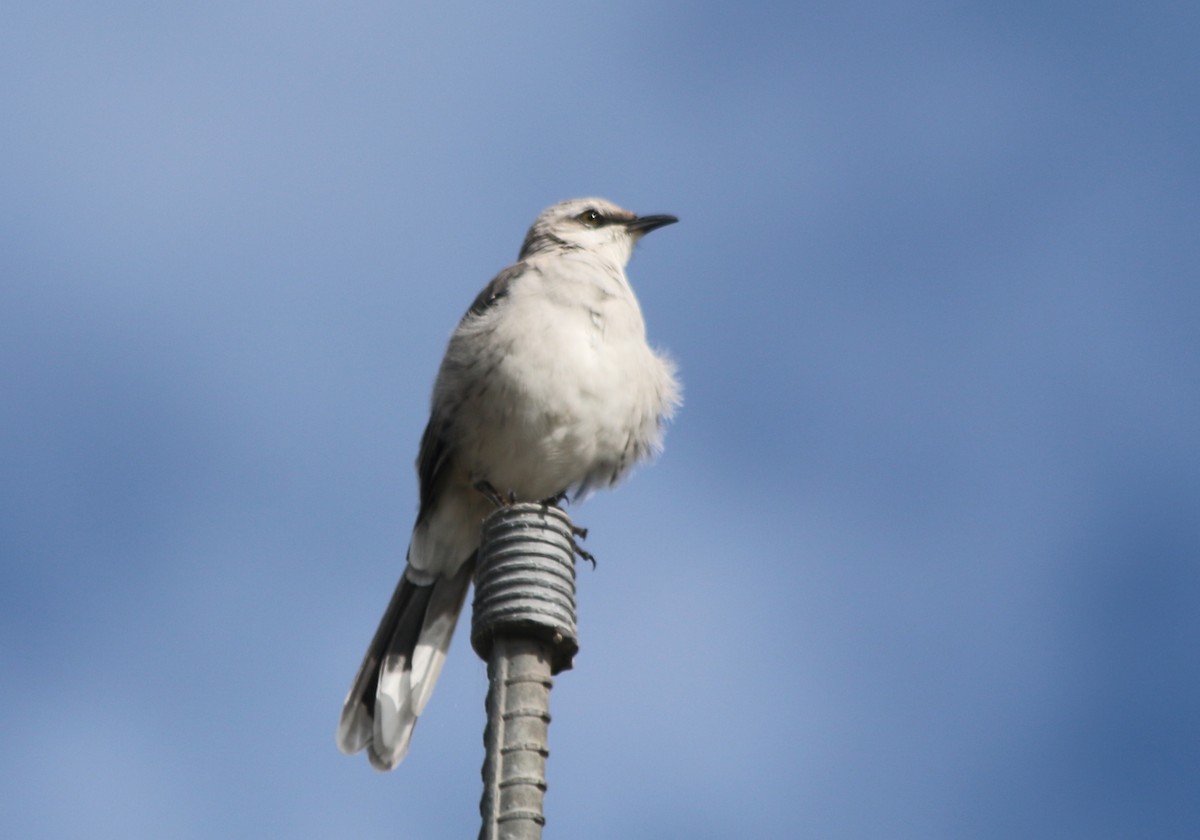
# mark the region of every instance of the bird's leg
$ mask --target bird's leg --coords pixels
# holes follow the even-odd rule
[[[474,488],[483,495],[497,508],[502,508],[515,504],[515,494],[510,491],[507,500],[498,492],[490,482],[485,479],[480,479],[473,484]]]
[[[554,507],[562,508],[564,503],[568,500],[568,495],[566,491],[561,491],[540,501],[540,504],[545,507],[553,506]]]

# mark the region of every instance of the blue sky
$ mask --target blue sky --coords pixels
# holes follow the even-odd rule
[[[0,645],[2,834],[14,837],[463,837],[477,832],[485,670],[461,636],[404,765],[384,776],[333,747],[337,709],[400,569],[417,497],[412,466],[434,372],[450,330],[480,287],[513,258],[531,219],[553,201],[595,193],[643,213],[674,212],[682,222],[644,240],[630,268],[654,340],[679,360],[687,398],[658,463],[574,511],[600,566],[580,569],[581,654],[553,693],[547,837],[1191,838],[1200,819],[1200,19],[1195,4],[779,3],[430,4],[346,3],[72,4],[12,2],[0,35]]]

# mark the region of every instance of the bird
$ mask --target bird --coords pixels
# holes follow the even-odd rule
[[[682,400],[675,362],[647,342],[644,318],[625,271],[636,243],[646,234],[679,221],[674,215],[637,215],[599,197],[562,201],[541,212],[528,230],[515,263],[500,271],[479,293],[451,335],[433,387],[429,419],[422,436],[416,463],[420,498],[405,567],[344,702],[336,734],[338,749],[349,755],[367,749],[370,764],[380,771],[392,770],[407,755],[417,718],[423,713],[442,668],[473,575],[482,521],[502,503],[578,501],[596,489],[609,487],[660,450],[665,426]]]

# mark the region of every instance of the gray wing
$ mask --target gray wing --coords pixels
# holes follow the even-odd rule
[[[416,523],[421,523],[429,514],[439,495],[439,491],[446,476],[451,453],[447,440],[453,406],[435,404],[432,408],[430,418],[423,433],[416,465],[419,483],[419,510]],[[496,308],[506,299],[513,283],[531,267],[525,262],[518,262],[501,271],[479,293],[461,321],[478,317]]]
[[[431,416],[423,433],[417,461],[417,468],[419,483],[419,507],[416,521],[418,525],[429,515],[439,494],[440,486],[447,474],[446,467],[451,452],[446,440],[448,424],[445,418],[436,413]]]

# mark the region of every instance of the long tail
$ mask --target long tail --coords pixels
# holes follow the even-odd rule
[[[465,562],[452,578],[439,577],[430,585],[415,585],[405,573],[398,584],[344,702],[337,734],[337,745],[342,752],[352,754],[368,747],[370,763],[379,770],[391,770],[403,759],[408,750],[414,727],[428,700],[442,668],[471,578],[474,562]]]

